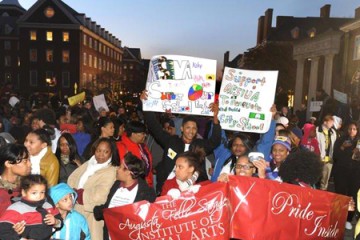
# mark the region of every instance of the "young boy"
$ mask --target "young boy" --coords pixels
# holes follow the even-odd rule
[[[77,196],[74,190],[68,185],[64,183],[61,183],[56,185],[49,189],[49,194],[64,220],[64,225],[60,231],[56,232],[52,237],[56,239],[71,240],[90,240],[90,233],[88,225],[85,217],[73,209]]]

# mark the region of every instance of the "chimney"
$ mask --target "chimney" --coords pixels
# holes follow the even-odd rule
[[[269,9],[266,10],[265,15],[264,24],[263,41],[265,38],[265,41],[268,37],[269,36],[272,24],[273,11],[274,10],[269,8]]]
[[[258,22],[257,40],[257,45],[261,44],[263,40],[264,36],[263,37],[264,29],[264,18],[265,20],[264,16],[260,16],[262,17],[259,17]]]
[[[355,19],[360,19],[360,7],[359,7],[355,9]]]
[[[323,18],[328,18],[330,17],[330,13],[331,5],[329,4],[327,4],[323,6],[320,10],[320,17]]]
[[[228,66],[229,60],[229,51],[226,51],[224,55],[224,62],[223,63],[224,67]]]

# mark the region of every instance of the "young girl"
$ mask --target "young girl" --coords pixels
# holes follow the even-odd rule
[[[68,178],[73,171],[82,164],[81,162],[81,158],[78,153],[76,143],[70,133],[63,133],[60,138],[59,138],[55,155],[59,161],[60,169],[59,178],[59,182],[63,182],[66,183]]]
[[[176,161],[175,168],[175,178],[170,179],[166,180],[163,186],[162,190],[161,195],[166,195],[172,189],[177,189],[181,192],[185,191],[189,189],[196,184],[201,170],[200,163],[200,157],[196,153],[192,152],[186,152],[179,155]],[[203,185],[210,182],[206,181],[201,183]]]
[[[154,189],[149,186],[146,181],[142,178],[145,173],[145,162],[139,159],[130,152],[129,151],[121,161],[121,166],[117,169],[116,178],[117,179],[110,190],[107,200],[104,205],[96,206],[94,209],[94,215],[96,220],[104,220],[103,213],[104,208],[111,208],[133,203],[139,201],[146,200],[150,202],[154,201],[156,197]],[[109,239],[109,235],[106,226],[104,228],[104,235],[103,239],[105,240]]]
[[[50,128],[45,126],[45,127],[30,132],[26,137],[24,144],[28,151],[30,156],[30,160],[32,165],[31,172],[33,174],[41,174],[47,181],[50,187],[57,184],[59,179],[59,163],[56,157],[53,153],[51,149],[51,140],[50,136],[55,132]]]
[[[12,240],[21,238],[32,239],[49,239],[53,232],[53,228],[61,228],[62,224],[61,217],[58,210],[46,200],[47,184],[46,179],[40,175],[28,175],[30,176],[23,177],[20,184],[21,194],[22,196],[20,200],[9,206],[9,207],[0,218],[0,239]],[[26,223],[24,232],[19,236],[14,230],[12,225],[21,221],[25,221]]]

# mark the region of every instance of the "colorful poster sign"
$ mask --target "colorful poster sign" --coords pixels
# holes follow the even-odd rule
[[[219,240],[232,238],[248,240],[269,239],[283,240],[296,239],[308,240],[306,239],[343,239],[344,229],[350,197],[304,187],[255,178],[238,176],[230,176],[229,183],[221,183],[217,182],[202,186],[194,192],[186,192],[174,199],[168,196],[158,198],[154,204],[144,201],[120,207],[105,209],[104,214],[106,224],[112,239],[150,240],[213,239]]]
[[[274,100],[276,85],[277,83],[278,71],[256,71],[230,68],[226,67],[224,73],[219,96],[219,118],[222,128],[229,130],[247,132],[265,133],[269,129],[272,116],[270,110]]]
[[[299,239],[306,240],[315,239],[319,240],[324,239],[343,239],[344,235],[344,228],[347,216],[350,197],[329,192],[273,181],[248,177],[234,176],[230,176],[229,181],[229,196],[232,211],[230,221],[231,237],[239,239],[255,240],[260,239],[273,239],[280,240]]]
[[[173,113],[203,115],[208,116],[213,114],[209,109],[209,105],[214,102],[215,95],[216,73],[216,61],[214,60],[184,56],[170,55],[164,55],[160,56],[156,56],[151,59],[146,87],[148,91],[148,99],[143,102],[143,111],[149,111],[164,112],[169,109]]]
[[[85,100],[85,92],[81,92],[83,93],[80,93],[71,97],[68,98],[68,101],[70,106],[74,106],[79,103]]]

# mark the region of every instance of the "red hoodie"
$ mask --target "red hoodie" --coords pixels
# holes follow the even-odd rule
[[[314,131],[316,128],[316,126],[310,123],[306,123],[303,128],[303,132],[304,132],[303,136],[301,140],[301,144],[312,152],[317,153],[315,154],[320,154],[319,144],[317,139],[315,138],[317,137],[311,137],[309,136],[311,131]]]
[[[120,159],[123,159],[126,153],[130,152],[135,156],[140,159],[144,160],[146,163],[146,160],[142,157],[140,148],[141,149],[142,148],[145,153],[146,157],[148,160],[146,165],[148,173],[148,174],[145,179],[149,186],[153,188],[153,184],[152,163],[152,156],[146,144],[138,144],[130,140],[128,136],[125,134],[120,138],[123,139],[119,142],[117,142],[117,147]]]

